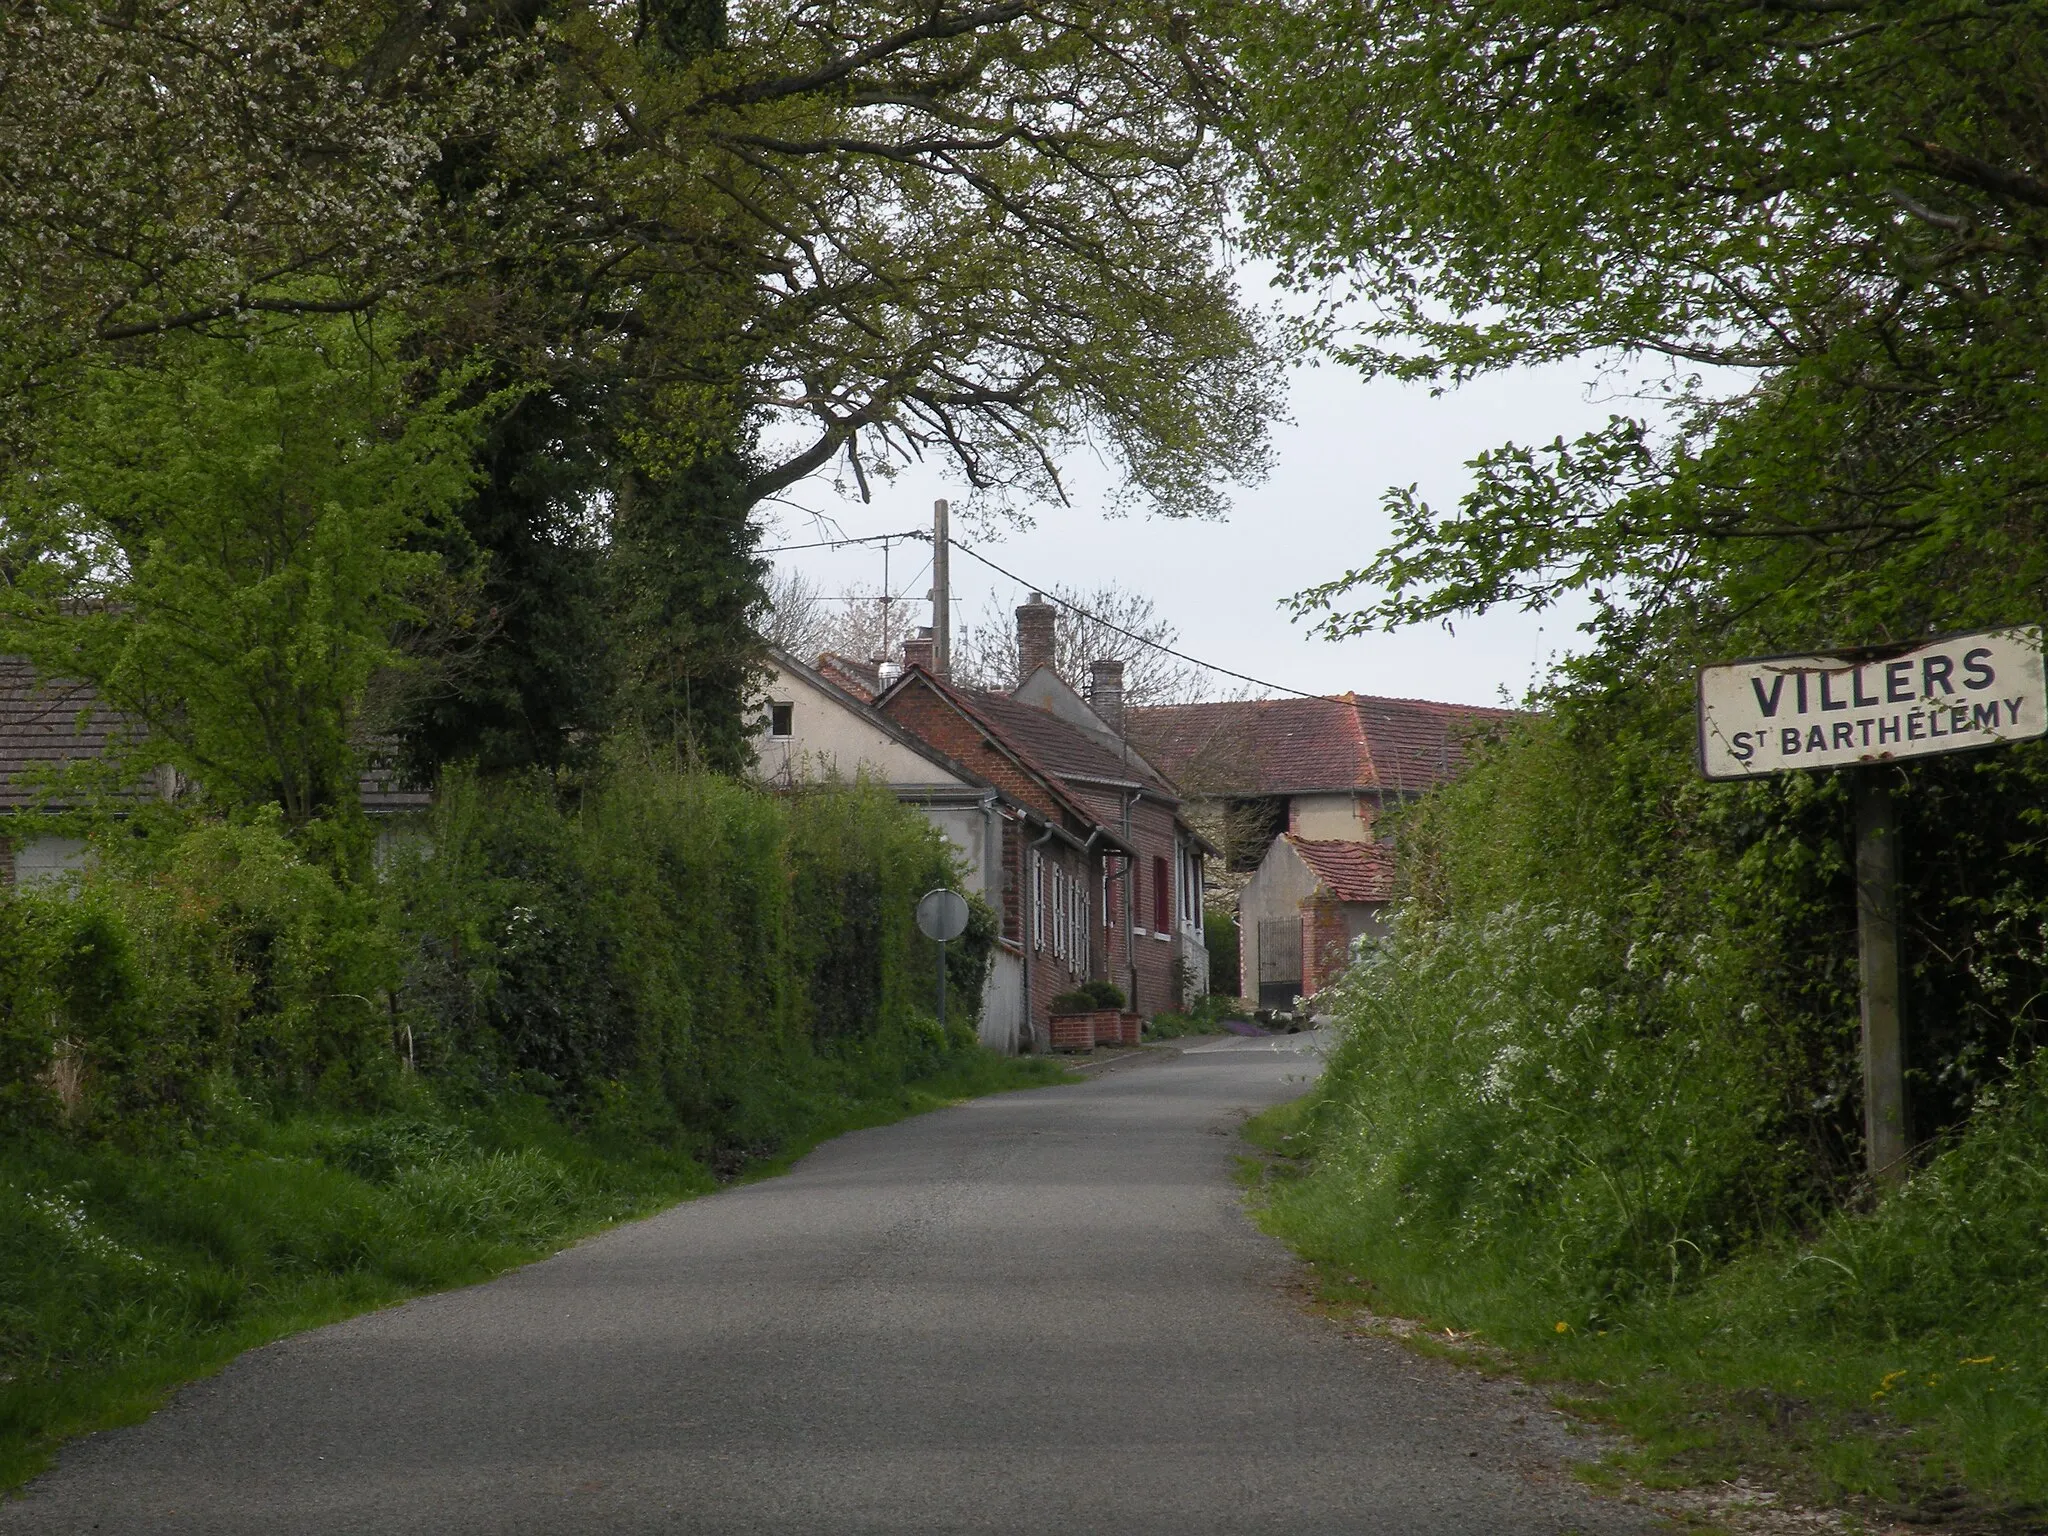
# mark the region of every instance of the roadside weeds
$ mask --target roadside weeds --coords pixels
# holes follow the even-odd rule
[[[1598,1456],[1570,1469],[1590,1486],[1671,1520],[1680,1531],[1733,1536],[1902,1536],[1936,1529],[1950,1536],[2043,1536],[2048,1520],[2029,1508],[1995,1508],[1969,1496],[1915,1440],[1912,1431],[1878,1409],[1844,1412],[1838,1406],[1757,1388],[1729,1390],[1673,1378],[1651,1359],[1631,1362],[1611,1346],[1600,1356],[1601,1380],[1537,1351],[1517,1350],[1399,1304],[1388,1296],[1358,1257],[1312,1253],[1275,1211],[1275,1198],[1306,1174],[1301,1156],[1288,1144],[1300,1113],[1298,1101],[1249,1118],[1241,1132],[1253,1150],[1237,1160],[1249,1212],[1263,1229],[1289,1243],[1302,1262],[1297,1302],[1354,1340],[1392,1340],[1408,1350],[1496,1378],[1512,1378],[1606,1443]],[[1868,1482],[1892,1485],[1895,1498],[1829,1496],[1822,1488],[1839,1477],[1843,1461],[1855,1461]]]

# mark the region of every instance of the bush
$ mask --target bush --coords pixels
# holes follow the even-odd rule
[[[1209,904],[1204,909],[1204,940],[1208,956],[1208,994],[1232,998],[1243,995],[1240,979],[1240,941],[1235,908],[1220,904]]]
[[[1076,1013],[1106,1010],[1123,1010],[1127,1001],[1122,990],[1113,983],[1103,980],[1092,980],[1074,989],[1055,995],[1049,1004],[1053,1013]]]

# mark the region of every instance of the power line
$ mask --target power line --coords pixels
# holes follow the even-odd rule
[[[1054,604],[1132,641],[1201,668],[1271,691],[1307,699],[1321,699],[1331,697],[1282,685],[1206,661],[1128,629],[1063,598],[1001,566],[957,539],[949,539],[949,545],[1020,586],[1049,597]],[[915,529],[897,533],[845,538],[756,550],[759,555],[794,551],[903,540],[933,541],[934,535],[930,529]]]
[[[958,540],[950,540],[951,545],[989,568],[1032,591],[1048,596],[1053,603],[1077,615],[1138,643],[1202,668],[1275,692],[1311,699],[1329,697],[1278,684],[1211,663],[1139,634],[1089,611],[1007,570]]]
[[[882,543],[911,539],[931,540],[932,534],[927,530],[912,530],[907,532],[855,537],[845,537],[808,543],[794,544],[758,549],[752,552],[758,556],[823,548],[835,548],[851,545]]]

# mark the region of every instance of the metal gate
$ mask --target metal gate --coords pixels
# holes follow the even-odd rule
[[[1301,922],[1298,918],[1262,920],[1258,923],[1258,957],[1257,1000],[1259,1008],[1290,1010],[1302,987],[1302,959]]]

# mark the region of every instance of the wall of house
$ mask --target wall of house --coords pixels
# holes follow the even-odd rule
[[[1094,976],[1100,931],[1094,912],[1100,889],[1102,861],[1099,854],[1086,854],[1055,838],[1037,847],[1026,845],[1020,888],[1025,933],[1022,958],[1029,975],[1030,999],[1029,1036],[1032,1050],[1050,1049],[1051,999],[1077,987]],[[1064,922],[1057,903],[1062,900],[1071,904]],[[1087,894],[1085,911],[1075,902],[1076,892]]]
[[[914,795],[905,795],[904,801],[918,810],[946,836],[965,864],[967,888],[994,906],[998,906],[1001,893],[1001,873],[991,828],[998,818],[978,804],[956,805],[921,804]]]
[[[1318,883],[1314,875],[1286,841],[1276,839],[1239,897],[1240,984],[1245,1001],[1255,1006],[1275,1006],[1259,1002],[1259,980],[1261,973],[1261,923],[1294,925],[1298,932],[1302,903],[1314,895]]]
[[[978,1036],[985,1047],[1004,1054],[1015,1054],[1024,1033],[1023,964],[1022,954],[1008,945],[999,945],[992,959],[991,969],[983,997]]]
[[[25,890],[61,883],[85,870],[90,857],[85,840],[72,837],[45,836],[24,839],[13,847],[11,861],[11,882],[16,888]]]
[[[1301,905],[1303,972],[1303,995],[1313,996],[1339,979],[1351,963],[1355,943],[1362,935],[1381,936],[1386,932],[1385,902],[1338,902],[1325,891],[1317,891]]]
[[[774,673],[765,686],[766,701],[791,704],[792,735],[782,739],[769,736],[769,717],[765,703],[755,742],[757,775],[768,783],[807,783],[835,777],[851,780],[863,773],[890,784],[946,784],[958,786],[964,782],[849,708],[836,694],[829,693],[796,674]]]
[[[1133,871],[1136,890],[1131,966],[1136,984],[1118,978],[1131,996],[1130,1007],[1144,1015],[1184,1006],[1178,964],[1181,958],[1175,939],[1181,903],[1177,873],[1177,827],[1172,810],[1142,796],[1134,804],[1131,820],[1131,839],[1139,855]],[[1159,926],[1155,890],[1162,867],[1165,877],[1166,925]]]
[[[1347,791],[1340,793],[1297,794],[1290,798],[1288,831],[1307,840],[1371,841],[1371,803]]]
[[[765,688],[766,702],[790,704],[792,735],[780,738],[768,734],[772,717],[764,710],[755,740],[757,777],[770,784],[815,783],[834,778],[851,780],[864,775],[890,785],[906,803],[920,810],[949,840],[968,868],[968,889],[994,904],[1000,888],[988,816],[978,803],[960,803],[978,790],[875,724],[835,694],[794,673],[774,673]]]

